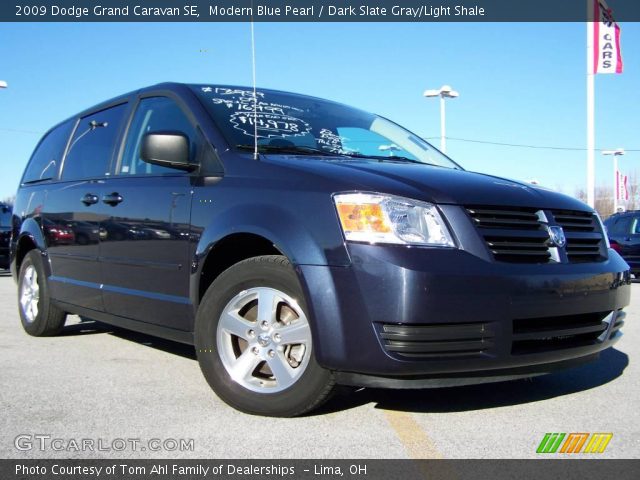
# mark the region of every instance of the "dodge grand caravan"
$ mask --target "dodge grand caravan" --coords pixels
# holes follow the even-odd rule
[[[630,296],[629,266],[610,247],[598,214],[578,200],[534,186],[465,170],[422,139],[385,118],[322,99],[276,91],[241,87],[165,83],[120,96],[75,115],[51,129],[38,144],[24,172],[15,202],[11,250],[12,273],[18,284],[19,312],[24,329],[33,336],[54,335],[62,330],[67,314],[77,314],[114,325],[194,345],[203,374],[220,399],[245,412],[277,416],[296,416],[317,407],[339,385],[409,388],[437,387],[507,380],[547,373],[593,360],[618,339]]]

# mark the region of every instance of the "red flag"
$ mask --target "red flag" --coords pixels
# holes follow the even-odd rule
[[[607,5],[605,0],[594,0],[594,73],[622,73],[623,69],[623,65],[620,41],[620,28],[613,18],[611,9]]]

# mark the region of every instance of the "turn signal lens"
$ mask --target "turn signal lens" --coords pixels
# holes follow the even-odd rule
[[[389,195],[362,193],[335,194],[334,199],[344,235],[347,240],[360,242],[423,245],[454,247],[454,242],[446,224],[434,204],[427,203]]]
[[[353,203],[345,203],[337,204],[339,215],[342,225],[344,231],[357,232],[368,232],[387,233],[391,232],[391,228],[379,204]]]

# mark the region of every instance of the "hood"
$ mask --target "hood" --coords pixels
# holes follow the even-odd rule
[[[393,194],[430,202],[442,204],[512,206],[593,211],[586,204],[572,197],[529,184],[489,175],[471,172],[411,163],[389,162],[365,159],[328,159],[324,157],[292,157],[277,155],[266,155],[267,161],[297,170],[315,174],[335,181],[336,185],[341,185],[343,189],[356,190]]]

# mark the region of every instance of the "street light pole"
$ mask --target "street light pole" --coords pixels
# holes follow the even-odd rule
[[[618,182],[619,177],[618,172],[618,156],[625,155],[625,149],[619,148],[615,150],[607,150],[601,151],[603,155],[613,155],[613,213],[615,214],[617,211]]]
[[[446,153],[446,123],[445,102],[445,98],[455,98],[459,96],[458,92],[454,90],[448,85],[444,85],[438,90],[426,90],[423,95],[428,98],[433,97],[440,97],[440,127],[441,133],[440,148],[443,153]]]
[[[446,153],[446,124],[445,101],[445,97],[441,95],[440,100],[440,112],[441,134],[441,150]]]

